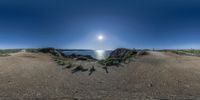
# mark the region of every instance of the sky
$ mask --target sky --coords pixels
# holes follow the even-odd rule
[[[112,49],[122,47],[128,48],[173,49],[185,49],[189,48],[200,49],[200,0],[0,0],[0,48],[33,48],[50,47],[70,49]],[[102,40],[98,40],[98,35],[102,35],[105,38]]]

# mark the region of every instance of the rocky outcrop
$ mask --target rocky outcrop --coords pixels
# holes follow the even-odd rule
[[[138,53],[136,52],[138,51],[129,49],[123,48],[119,48],[115,50],[110,54],[109,58],[124,58],[129,57]]]
[[[107,59],[99,61],[100,64],[107,66],[114,66],[112,65],[117,66],[122,62],[126,62],[128,59],[137,54],[137,52],[138,51],[129,49],[123,48],[119,48],[117,49],[112,52],[111,53],[109,57]]]
[[[49,53],[55,56],[65,56],[64,53],[63,53],[59,51],[54,48],[42,48],[37,51],[44,53]]]
[[[96,60],[96,59],[89,55],[76,55],[78,54],[65,55],[62,51],[52,48],[41,48],[43,49],[39,49],[38,51],[44,53],[49,53],[55,56],[61,57],[74,59],[77,60]]]

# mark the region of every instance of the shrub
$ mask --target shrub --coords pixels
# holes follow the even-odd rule
[[[116,66],[120,64],[122,62],[124,62],[138,53],[137,52],[136,50],[127,49],[123,48],[119,48],[115,50],[114,50],[108,58],[104,60],[99,60],[101,61],[97,62],[103,65],[108,66],[116,65]]]
[[[72,68],[73,66],[71,62],[68,62],[65,67],[66,68]]]

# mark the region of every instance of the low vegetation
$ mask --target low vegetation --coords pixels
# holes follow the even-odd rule
[[[3,49],[5,50],[0,50],[0,56],[2,57],[9,56],[10,53],[16,53],[21,51],[23,49]]]
[[[39,52],[39,49],[26,49],[25,48],[26,52],[37,53]]]
[[[91,68],[85,68],[81,65],[76,63],[76,61],[85,61],[89,62],[92,61],[96,62],[96,61],[103,66],[102,68],[106,70],[107,74],[108,72],[106,65],[107,66],[117,66],[121,64],[122,63],[127,63],[131,60],[130,59],[138,55],[144,55],[147,53],[144,51],[140,51],[133,49],[119,48],[113,51],[107,59],[101,60],[98,61],[98,60],[88,55],[78,55],[74,54],[70,55],[66,55],[59,50],[52,48],[40,48],[38,49],[20,49],[2,50],[0,52],[0,56],[7,56],[10,54],[8,53],[13,53],[22,51],[24,52],[39,53],[39,52],[43,53],[47,53],[51,55],[52,55],[52,59],[59,65],[62,66],[63,69],[72,69],[72,73],[78,72],[79,71],[83,72],[85,71],[89,71],[89,75],[90,75],[96,70],[94,66],[91,66]]]
[[[161,50],[161,52],[170,52],[180,55],[185,55],[196,56],[200,56],[200,50],[194,49],[183,49],[179,50]]]
[[[0,54],[6,54],[19,52],[23,49],[2,49],[4,50],[0,50]]]
[[[1,57],[11,56],[9,54],[0,54],[0,58]]]
[[[123,62],[128,62],[126,61],[131,59],[129,58],[131,58],[138,53],[137,52],[136,50],[121,48],[117,48],[119,49],[114,50],[107,59],[98,61],[99,63],[100,64],[106,66],[111,66],[116,65],[116,66]]]

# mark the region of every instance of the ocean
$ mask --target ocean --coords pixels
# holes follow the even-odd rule
[[[68,50],[66,51],[62,51],[65,53],[63,54],[69,55],[73,54],[82,55],[88,55],[92,56],[92,57],[97,59],[100,60],[108,58],[110,54],[112,51],[110,50],[70,50],[72,51]]]

